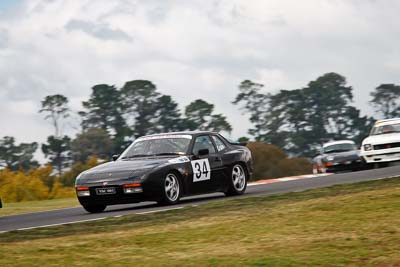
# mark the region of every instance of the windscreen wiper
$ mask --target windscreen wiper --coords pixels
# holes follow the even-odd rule
[[[186,153],[180,152],[166,152],[162,153],[152,154],[155,156],[174,155],[183,155]]]
[[[344,152],[349,151],[351,150],[330,150],[332,151],[328,151],[324,152],[327,154],[332,153]]]
[[[127,159],[141,157],[145,157],[152,156],[152,154],[136,154],[134,155],[127,156],[120,158],[123,159]]]

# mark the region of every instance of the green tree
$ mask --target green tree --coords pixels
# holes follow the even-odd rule
[[[192,130],[202,130],[215,131],[217,132],[222,131],[231,132],[232,128],[228,121],[227,121],[225,116],[221,114],[214,114],[214,105],[207,102],[201,99],[197,99],[189,104],[185,109],[185,125],[187,129]]]
[[[106,130],[99,128],[90,128],[85,131],[77,136],[71,143],[72,158],[76,161],[82,162],[86,162],[90,156],[96,156],[102,159],[108,160],[113,147],[113,142],[109,136]]]
[[[126,144],[125,137],[130,135],[130,131],[126,124],[125,120],[123,116],[125,110],[122,101],[121,92],[113,86],[105,84],[100,84],[92,87],[92,93],[89,100],[83,102],[83,106],[86,110],[79,113],[83,117],[82,126],[84,130],[91,128],[100,128],[106,131],[109,135],[113,137],[113,142],[114,144],[112,150],[115,152],[120,151]]]
[[[136,138],[144,135],[163,132],[178,131],[184,129],[183,119],[177,103],[173,100],[171,96],[160,94],[157,90],[156,85],[150,81],[144,80],[135,80],[125,83],[121,90],[122,93],[124,106],[127,112],[127,122],[134,131],[134,137]]]
[[[34,160],[34,154],[38,147],[38,145],[36,142],[30,143],[22,143],[18,145],[15,144],[15,137],[6,136],[2,138],[4,139],[0,139],[0,165],[9,169],[13,171],[16,171],[20,169],[27,170],[33,167],[37,167],[39,166],[38,162]]]
[[[154,126],[154,131],[157,133],[165,132],[178,131],[184,130],[184,122],[180,111],[176,102],[170,96],[166,95],[161,95],[157,100],[156,106],[156,110]]]
[[[257,137],[261,135],[264,130],[266,122],[264,114],[267,112],[269,97],[270,95],[261,93],[262,88],[263,89],[264,85],[257,83],[255,83],[249,80],[244,80],[239,86],[239,92],[235,99],[232,103],[236,105],[241,104],[243,105],[242,110],[250,116],[250,122],[253,122],[254,128],[249,130],[250,134]]]
[[[377,113],[385,119],[394,118],[400,116],[400,86],[393,84],[381,84],[371,93],[372,99],[370,102],[374,107]]]
[[[357,139],[357,137],[366,135],[372,118],[360,115],[360,111],[352,105],[353,101],[352,87],[348,86],[345,77],[335,73],[328,73],[323,75],[316,80],[309,83],[308,87],[304,89],[307,97],[306,107],[309,107],[308,112],[308,116],[310,121],[313,126],[314,130],[318,135],[313,138],[345,139]]]
[[[49,136],[47,139],[47,144],[42,144],[42,151],[47,159],[47,156],[49,159],[49,163],[53,166],[55,166],[57,170],[59,175],[62,175],[64,168],[68,167],[70,160],[70,138],[67,136],[62,137],[62,138],[54,136]]]
[[[49,119],[54,127],[55,129],[55,136],[57,137],[61,135],[62,125],[62,124],[61,120],[67,118],[69,115],[68,100],[65,96],[58,94],[54,95],[52,95],[46,96],[44,100],[41,102],[42,108],[38,111],[41,113],[47,113],[47,114],[44,119]]]
[[[134,80],[125,83],[121,90],[122,93],[124,106],[127,112],[128,121],[134,130],[134,134],[135,138],[148,134],[156,132],[154,126],[156,119],[156,115],[159,107],[158,102],[160,95],[157,91],[155,85],[151,81],[143,80]]]

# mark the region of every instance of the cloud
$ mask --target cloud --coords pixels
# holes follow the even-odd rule
[[[5,29],[1,29],[0,27],[0,49],[3,49],[7,47],[8,43],[8,31]]]
[[[65,27],[68,31],[79,30],[80,30],[94,37],[104,40],[121,40],[130,41],[131,39],[129,35],[128,35],[124,32],[118,29],[111,29],[109,25],[105,24],[97,24],[92,22],[79,20],[72,20],[67,23]]]
[[[399,73],[400,69],[399,35],[400,23],[397,12],[400,7],[399,1],[323,0],[293,1],[272,0],[266,1],[224,0],[207,1],[195,0],[191,1],[165,0],[134,1],[128,0],[68,1],[24,0],[3,11],[0,17],[0,101],[7,104],[0,107],[0,121],[8,127],[0,129],[0,137],[6,134],[15,136],[22,141],[36,141],[43,142],[52,131],[51,127],[35,110],[46,95],[60,93],[69,97],[75,110],[80,109],[80,101],[88,98],[92,86],[99,83],[107,83],[122,86],[125,81],[136,79],[148,79],[154,82],[162,93],[173,95],[182,108],[192,100],[202,98],[215,104],[217,112],[225,112],[234,128],[233,136],[238,137],[245,134],[250,125],[239,109],[231,103],[237,93],[237,86],[244,78],[264,83],[266,92],[275,92],[280,89],[291,89],[304,87],[310,81],[327,72],[335,71],[345,76],[354,88],[355,102],[366,113],[372,112],[368,106],[369,92],[380,83],[400,83]]]

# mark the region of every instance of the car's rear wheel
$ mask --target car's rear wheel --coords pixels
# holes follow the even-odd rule
[[[99,213],[104,211],[106,207],[106,205],[96,204],[84,204],[86,205],[82,205],[84,209],[90,213]]]
[[[241,164],[236,164],[232,167],[229,181],[229,185],[228,189],[225,193],[226,196],[240,195],[244,193],[247,187],[248,176],[247,173],[244,168]]]
[[[178,203],[181,195],[181,186],[180,181],[177,175],[176,174],[171,172],[172,173],[169,173],[165,176],[163,185],[164,187],[162,199],[159,202],[159,204],[166,205],[170,205]]]

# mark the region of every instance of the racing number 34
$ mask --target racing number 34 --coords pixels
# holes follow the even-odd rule
[[[193,182],[203,181],[208,180],[210,180],[211,174],[210,166],[209,163],[208,159],[199,159],[201,160],[197,160],[191,161],[191,163],[193,171]]]

